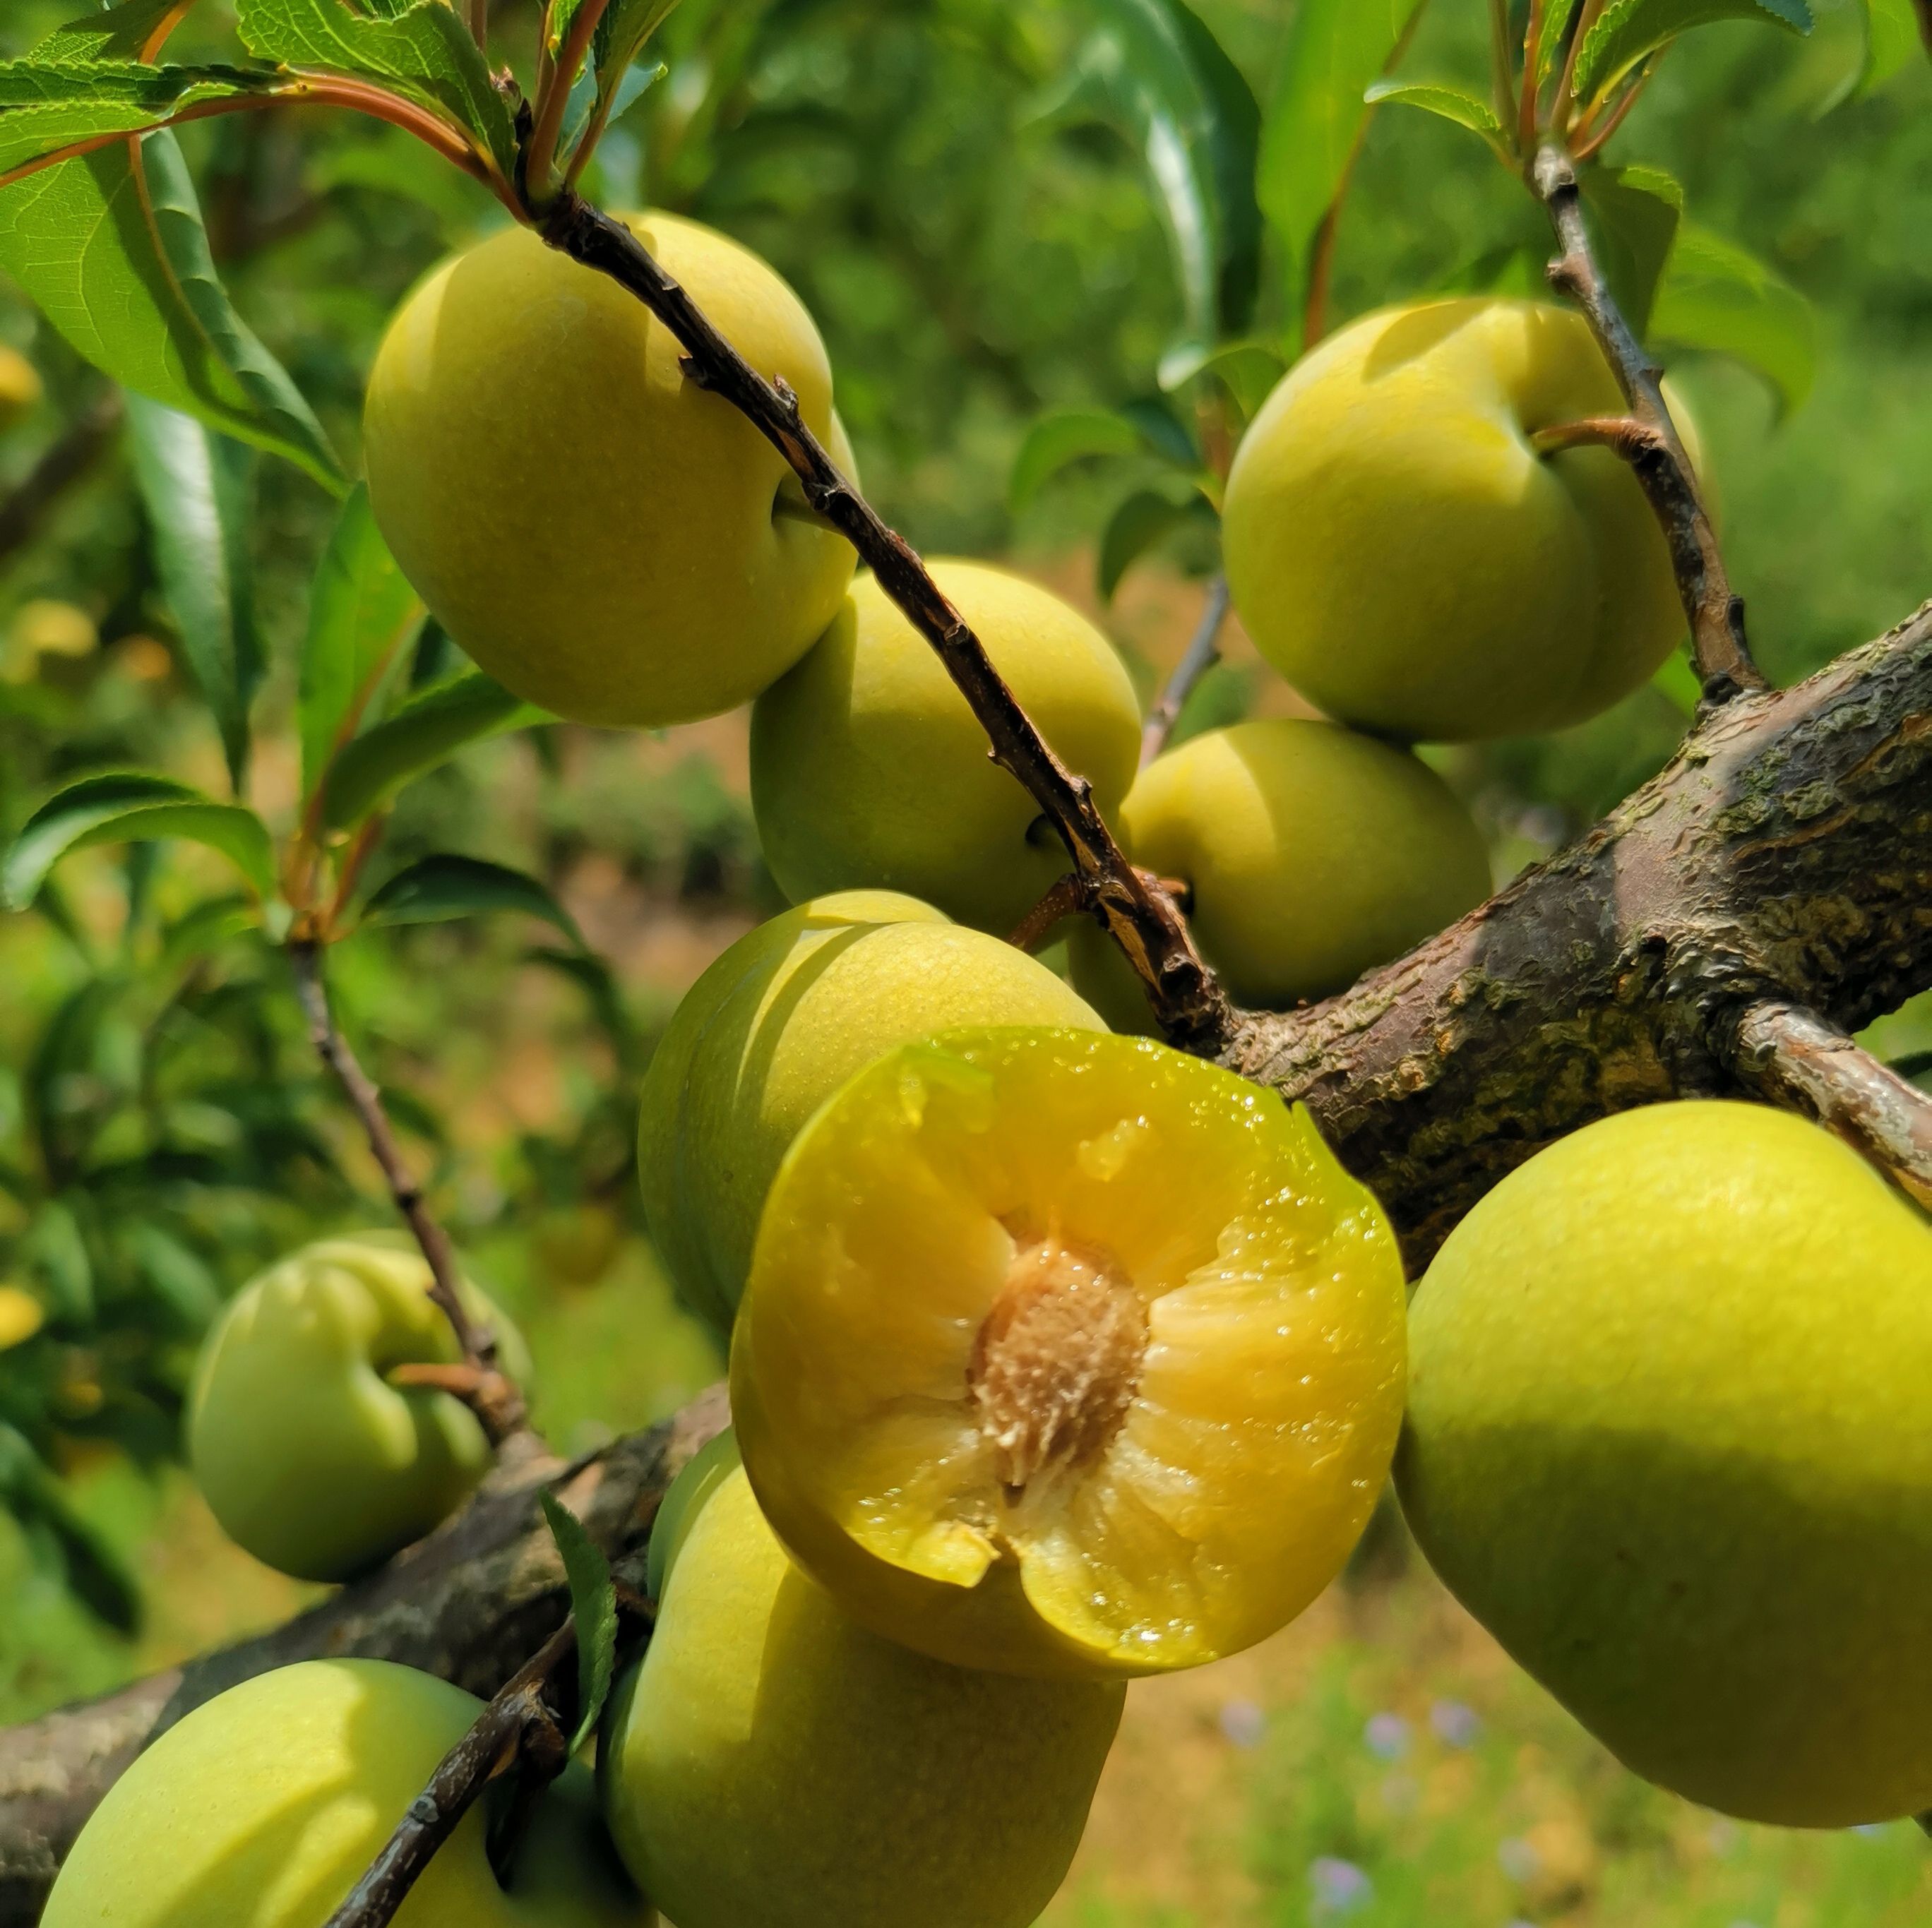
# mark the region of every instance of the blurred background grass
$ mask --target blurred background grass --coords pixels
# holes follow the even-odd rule
[[[1104,610],[1094,589],[1095,534],[1132,467],[1072,472],[1015,515],[1006,480],[1027,426],[1046,409],[1142,396],[1177,320],[1164,239],[1134,157],[1115,137],[1043,116],[1078,9],[1000,0],[685,0],[694,53],[620,127],[602,160],[604,195],[676,205],[746,239],[794,280],[824,326],[868,490],[922,549],[1006,556],[1100,614],[1149,689],[1184,646],[1203,595],[1185,544],[1138,571]],[[1932,1853],[1909,1827],[1814,1837],[1736,1828],[1640,1787],[1517,1674],[1429,1579],[1391,1515],[1319,1607],[1260,1651],[1179,1681],[1141,1686],[1055,1928],[1350,1922],[1436,1928],[1898,1928],[1932,1918]],[[336,962],[338,997],[477,1270],[512,1306],[536,1352],[539,1422],[572,1450],[666,1414],[719,1370],[709,1341],[679,1313],[640,1231],[628,1149],[636,1081],[676,998],[722,946],[777,905],[751,831],[741,717],[650,738],[556,729],[482,748],[407,793],[393,854],[463,849],[527,866],[554,886],[610,971],[596,981],[516,928],[465,925],[355,939]],[[1819,381],[1787,421],[1753,376],[1697,357],[1678,369],[1707,433],[1736,574],[1767,667],[1788,682],[1904,617],[1932,588],[1922,531],[1932,490],[1932,69],[1824,115],[1852,52],[1850,0],[1822,0],[1811,41],[1718,27],[1664,70],[1622,144],[1678,175],[1699,220],[1748,244],[1810,297],[1820,318]],[[97,853],[73,866],[66,920],[0,918],[0,1249],[16,1267],[44,1262],[46,1133],[80,1170],[159,1108],[215,1172],[178,1206],[178,1234],[215,1297],[304,1237],[382,1216],[370,1173],[309,1063],[273,956],[239,937],[191,971],[170,963],[166,934],[212,887],[192,854],[151,865]],[[224,1546],[170,1456],[194,1320],[182,1309],[140,1322],[139,1373],[121,1328],[57,1305],[40,1331],[0,1351],[0,1417],[52,1427],[80,1513],[139,1576],[143,1624],[123,1638],[75,1602],[59,1547],[0,1511],[0,1719],[16,1720],[286,1615],[308,1596]],[[351,448],[362,374],[387,312],[428,263],[490,223],[490,204],[389,133],[319,120],[245,117],[190,131],[216,244],[238,301]],[[180,671],[124,460],[110,454],[28,548],[0,562],[0,830],[65,774],[134,761],[209,776],[219,751]],[[1341,313],[1444,284],[1526,229],[1522,193],[1456,129],[1389,112],[1373,123],[1337,262]],[[1550,850],[1663,763],[1684,718],[1652,690],[1580,731],[1440,757],[1491,835],[1499,879]],[[266,466],[257,596],[274,657],[253,793],[273,818],[292,808],[292,662],[329,505],[306,482]],[[92,392],[92,380],[20,301],[0,289],[0,337],[31,355],[48,397],[0,443],[0,489],[17,482]],[[1286,11],[1275,0],[1201,0],[1201,10],[1265,95]],[[1480,74],[1481,8],[1439,0],[1410,65],[1420,73]],[[1237,634],[1192,721],[1292,706]],[[76,0],[16,0],[0,20],[0,56],[21,51]],[[1932,1048],[1932,1013],[1906,1012],[1885,1027],[1893,1057]],[[529,6],[501,8],[506,39],[530,38]],[[286,1105],[264,1120],[237,1093],[273,1090]],[[217,45],[220,6],[191,31]]]

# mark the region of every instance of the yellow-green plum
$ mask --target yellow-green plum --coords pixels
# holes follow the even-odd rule
[[[1193,738],[1159,758],[1140,776],[1120,812],[1121,834],[1136,865],[1190,886],[1192,925],[1204,953],[1241,1001],[1278,1009],[1345,989],[1369,969],[1394,959],[1457,919],[1489,895],[1492,882],[1484,841],[1465,810],[1437,775],[1410,753],[1329,723],[1280,718],[1252,721]],[[1146,1007],[1122,958],[1095,927],[1082,926],[1073,940],[1074,982],[1118,1026]]]
[[[1580,315],[1545,303],[1466,298],[1392,308],[1366,316],[1325,341],[1288,373],[1254,420],[1230,473],[1224,520],[1226,572],[1242,621],[1261,651],[1314,704],[1340,721],[1410,739],[1465,740],[1554,729],[1588,719],[1644,683],[1682,637],[1686,627],[1664,539],[1637,483],[1621,458],[1601,447],[1539,452],[1534,434],[1580,418],[1626,412],[1616,382]]]
[[[1932,1228],[1849,1148],[1808,1121],[1756,1106],[1688,1101],[1620,1115],[1555,1144],[1502,1182],[1450,1236],[1414,1301],[1409,1414],[1396,1471],[1408,1519],[1438,1573],[1506,1648],[1636,1772],[1700,1804],[1752,1821],[1819,1828],[1886,1821],[1932,1807],[1932,1649],[1924,1639],[1924,1603],[1932,1596]]]
[[[586,724],[659,726],[722,712],[757,694],[804,654],[836,613],[856,562],[850,546],[804,512],[802,493],[784,460],[731,406],[683,375],[680,344],[632,295],[514,228],[443,265],[412,293],[392,323],[371,372],[366,406],[366,460],[371,502],[380,527],[409,581],[471,657],[521,697]],[[721,234],[654,211],[631,220],[632,230],[759,370],[790,383],[807,423],[849,474],[851,454],[832,409],[831,370],[818,330],[796,296],[767,265]]]
[[[820,1105],[852,1075],[898,1045],[970,1025],[1029,1024],[1104,1030],[1099,1018],[1072,989],[1038,961],[986,934],[955,925],[932,907],[890,892],[849,892],[814,901],[766,923],[736,943],[712,966],[683,1000],[650,1066],[640,1108],[640,1168],[651,1235],[692,1310],[728,1331],[742,1291],[764,1196],[792,1140]]]
[[[44,392],[42,382],[32,363],[14,349],[0,346],[0,431],[10,427],[39,403]]]
[[[862,1631],[790,1563],[758,1509],[741,1469],[718,1480],[681,1535],[647,1654],[615,1695],[599,1762],[605,1816],[625,1862],[679,1928],[1028,1928],[1060,1885],[1078,1843],[1122,1708],[1123,1690],[1108,1683],[1032,1681],[952,1668]]]
[[[805,659],[760,699],[752,715],[752,793],[762,847],[774,877],[794,903],[836,890],[870,887],[902,891],[926,900],[963,922],[1005,936],[1070,865],[1065,850],[1022,784],[989,760],[987,736],[936,654],[871,576],[858,581],[830,628]],[[1097,804],[1110,817],[1133,779],[1142,739],[1138,702],[1122,662],[1108,640],[1078,613],[1044,589],[1003,571],[967,561],[934,564],[935,580],[984,643],[992,661],[1064,763],[1093,782]]]
[[[109,1792],[76,1840],[48,1901],[42,1928],[322,1928],[368,1867],[441,1761],[482,1711],[476,1698],[427,1674],[381,1662],[338,1660],[302,1663],[248,1681],[193,1711],[141,1754]],[[654,1918],[628,1879],[603,1830],[589,1771],[574,1764],[538,1807],[508,1892],[500,1888],[485,1854],[484,1811],[474,1810],[434,1858],[395,1916],[398,1928],[644,1928]]]
[[[490,1446],[476,1417],[449,1393],[392,1384],[386,1376],[399,1366],[455,1364],[460,1355],[446,1315],[429,1298],[430,1268],[413,1244],[404,1236],[375,1234],[322,1240],[295,1254],[248,1285],[226,1308],[203,1344],[189,1399],[187,1436],[190,1465],[213,1513],[230,1537],[266,1564],[302,1579],[334,1582],[356,1576],[427,1534],[458,1507],[490,1466]],[[530,1360],[520,1336],[484,1294],[465,1282],[471,1315],[496,1333],[505,1370],[526,1381]]]

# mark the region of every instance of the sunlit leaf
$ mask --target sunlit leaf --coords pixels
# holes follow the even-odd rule
[[[1723,353],[1750,367],[1771,384],[1784,412],[1796,409],[1808,396],[1816,376],[1818,349],[1816,316],[1806,297],[1749,253],[1723,238],[1687,222],[1680,229],[1657,292],[1649,333],[1658,342]]]
[[[364,927],[395,926],[447,922],[483,914],[513,913],[539,919],[581,948],[584,939],[574,921],[544,884],[526,874],[486,861],[458,855],[438,854],[421,859],[390,878],[370,898],[361,919]]]
[[[273,893],[274,878],[274,848],[267,828],[254,811],[238,805],[218,803],[172,778],[145,772],[112,772],[83,778],[58,793],[31,817],[0,864],[0,904],[18,910],[30,905],[49,872],[63,856],[101,844],[177,838],[200,843],[228,857],[263,898]]]
[[[375,718],[381,691],[404,647],[420,625],[423,607],[396,564],[376,527],[364,487],[358,485],[344,504],[314,579],[301,668],[298,703],[304,799],[313,796],[340,745]]]
[[[1462,89],[1442,84],[1382,80],[1372,84],[1365,91],[1365,101],[1371,106],[1390,103],[1407,105],[1429,112],[1475,133],[1496,151],[1501,151],[1502,125],[1491,103]]]
[[[1576,99],[1588,100],[1603,94],[1646,58],[1691,28],[1726,20],[1754,20],[1771,23],[1801,34],[1809,34],[1814,22],[1806,0],[1612,0],[1585,34],[1576,63],[1572,88]]]
[[[129,403],[136,477],[152,529],[157,571],[188,662],[220,733],[232,784],[239,791],[250,750],[250,706],[264,673],[264,658],[255,616],[250,541],[254,458],[250,452],[214,434],[192,417],[137,397]]]

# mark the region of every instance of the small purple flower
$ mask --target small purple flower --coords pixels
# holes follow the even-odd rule
[[[1372,1882],[1366,1872],[1355,1864],[1336,1858],[1324,1857],[1316,1859],[1310,1867],[1310,1880],[1313,1891],[1312,1909],[1317,1915],[1333,1915],[1348,1913],[1372,1898]]]
[[[1446,1745],[1461,1750],[1473,1747],[1481,1735],[1482,1722],[1473,1709],[1461,1702],[1444,1699],[1434,1702],[1430,1713],[1430,1724],[1436,1737]]]
[[[1388,1762],[1400,1761],[1408,1753],[1412,1740],[1411,1725],[1399,1714],[1386,1712],[1376,1714],[1367,1723],[1364,1732],[1364,1742],[1369,1750],[1378,1759]]]
[[[1250,1750],[1259,1745],[1267,1732],[1268,1717],[1264,1710],[1252,1701],[1234,1700],[1225,1704],[1220,1712],[1219,1724],[1224,1738],[1234,1746]]]

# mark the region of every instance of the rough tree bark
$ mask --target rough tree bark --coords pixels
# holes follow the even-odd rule
[[[1932,984],[1932,604],[1904,625],[1787,693],[1741,696],[1703,718],[1670,767],[1586,835],[1450,931],[1334,1000],[1285,1016],[1246,1018],[1226,1061],[1308,1105],[1346,1162],[1381,1194],[1418,1267],[1477,1198],[1543,1145],[1612,1111],[1680,1094],[1762,1093],[1782,1053],[1780,1096],[1821,1109],[1849,1135],[1885,1131],[1882,1102],[1862,1084],[1842,1105],[1832,1089],[1829,1042]],[[60,1856],[106,1787],[149,1738],[221,1688],[272,1666],[323,1653],[379,1656],[428,1668],[479,1693],[493,1693],[564,1618],[562,1578],[534,1496],[554,1482],[610,1552],[638,1544],[670,1474],[723,1420],[715,1393],[665,1428],[620,1443],[575,1469],[536,1467],[510,1476],[439,1534],[284,1630],[0,1737],[0,1928],[32,1928]]]

